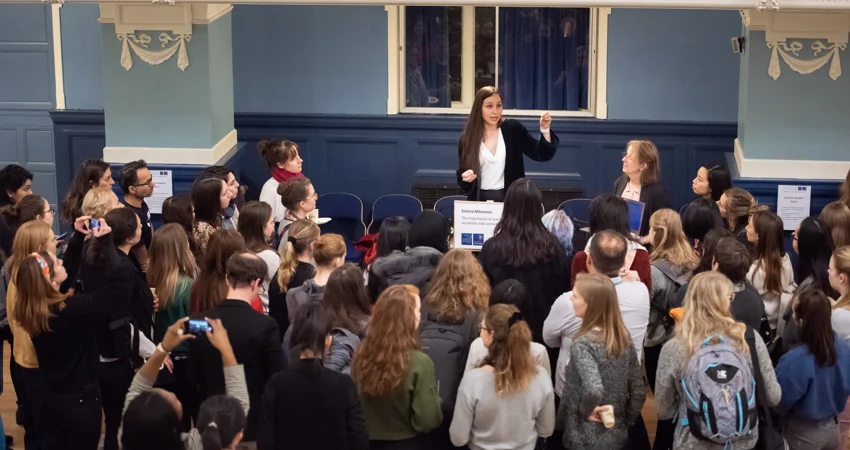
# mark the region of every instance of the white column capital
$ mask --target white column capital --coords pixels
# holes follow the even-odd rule
[[[770,42],[783,42],[789,39],[822,39],[834,44],[847,44],[850,33],[850,12],[844,11],[761,11],[752,9],[740,11],[743,23],[749,30],[765,31],[765,41]]]

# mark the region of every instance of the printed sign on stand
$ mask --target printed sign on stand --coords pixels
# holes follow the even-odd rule
[[[162,206],[165,200],[173,195],[172,170],[151,170],[152,180],[155,184],[154,191],[150,198],[145,199],[151,214],[162,214]]]
[[[502,215],[503,203],[489,202],[455,201],[454,206],[454,247],[456,248],[480,251],[485,242],[494,235],[494,230]]]
[[[778,185],[777,211],[777,215],[782,219],[785,230],[795,230],[798,225],[806,218],[810,216],[811,202],[811,186],[802,186]]]

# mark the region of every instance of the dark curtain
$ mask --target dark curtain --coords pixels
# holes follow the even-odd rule
[[[449,37],[448,8],[438,7],[407,6],[406,11],[406,104],[410,107],[451,107],[451,101],[449,67]]]
[[[589,70],[588,57],[590,22],[590,9],[544,8],[513,8],[503,7],[498,9],[499,19],[499,87],[505,109],[551,110],[572,110],[587,109],[588,79]]]

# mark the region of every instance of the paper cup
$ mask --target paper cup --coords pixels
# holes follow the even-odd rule
[[[615,423],[614,413],[614,409],[612,405],[605,405],[604,407],[608,409],[602,412],[601,415],[605,428],[610,428],[614,427]]]

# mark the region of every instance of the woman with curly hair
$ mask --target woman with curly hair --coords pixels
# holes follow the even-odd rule
[[[487,310],[490,293],[490,285],[479,263],[469,250],[453,249],[445,255],[435,270],[430,290],[424,300],[424,309],[420,326],[420,340],[424,352],[433,360],[441,398],[444,418],[444,427],[434,433],[438,448],[449,448],[448,426],[451,422],[457,390],[461,380],[471,344],[477,338],[481,314]]]
[[[357,350],[352,365],[352,375],[361,397],[363,410],[370,438],[370,448],[374,450],[393,449],[432,449],[427,434],[438,427],[443,419],[432,360],[420,350],[418,331],[420,319],[420,301],[418,289],[410,285],[395,285],[385,290],[377,301],[367,335]]]

